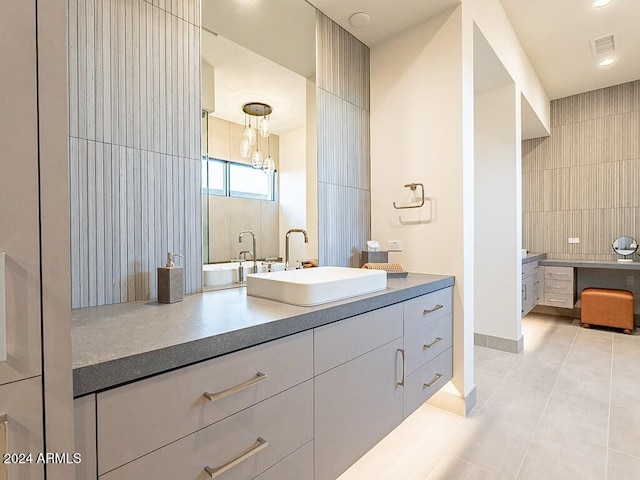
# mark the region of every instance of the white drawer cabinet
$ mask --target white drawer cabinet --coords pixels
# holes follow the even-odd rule
[[[395,339],[402,337],[403,333],[403,308],[401,304],[397,304],[314,329],[314,373],[317,375],[355,358]]]
[[[222,472],[215,479],[222,480],[248,480],[253,479],[312,440],[313,436],[313,382],[309,380],[233,415],[101,476],[101,480],[209,479],[206,469]]]
[[[452,315],[447,315],[405,336],[404,343],[406,367],[406,375],[409,375],[444,351],[452,346]]]
[[[413,373],[408,375],[406,382],[404,398],[404,416],[407,417],[438,391],[444,385],[452,378],[453,368],[452,348],[449,348]]]
[[[313,441],[306,444],[263,473],[256,477],[255,480],[285,480],[289,479],[302,480],[314,480],[314,454]]]
[[[225,470],[215,478],[233,480],[334,480],[452,377],[452,287],[436,292],[234,353],[182,368],[76,400],[77,450],[82,452],[88,463],[77,471],[77,480],[98,477],[102,480],[173,478],[209,478],[205,467]],[[210,402],[205,393],[231,392]],[[266,374],[266,379],[256,376],[258,372]]]
[[[542,304],[547,306],[551,306],[571,309],[574,305],[574,267],[543,266],[544,272],[544,290]]]
[[[405,362],[404,369],[404,418],[408,416],[452,378],[453,364],[452,350],[453,340],[453,323],[452,288],[447,288],[412,300],[404,304],[404,318],[405,322],[404,345]],[[424,325],[416,330],[412,327],[420,324]]]
[[[5,434],[8,441],[5,452],[0,453],[32,454],[30,463],[26,457],[15,457],[11,464],[0,464],[0,478],[11,480],[32,480],[44,478],[44,470],[42,462],[37,462],[38,453],[43,452],[42,388],[40,376],[16,382],[0,385],[0,418],[6,414],[7,421]]]
[[[281,339],[104,392],[97,395],[98,453],[98,468],[100,474],[106,472],[230,415],[313,377],[312,331]],[[257,382],[213,401],[208,400],[203,393],[224,392],[253,380]]]
[[[452,288],[447,288],[409,300],[404,303],[404,334],[411,332],[440,318],[452,313]]]
[[[537,305],[541,303],[542,293],[541,283],[542,277],[542,273],[537,260],[532,262],[524,263],[522,266],[522,316],[527,314]]]

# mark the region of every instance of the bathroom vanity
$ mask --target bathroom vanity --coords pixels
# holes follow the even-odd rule
[[[84,454],[77,478],[125,479],[188,478],[333,480],[452,378],[452,305],[453,277],[411,274],[405,279],[389,279],[386,290],[313,307],[301,307],[247,296],[244,289],[226,290],[188,296],[179,304],[161,306],[153,302],[137,302],[74,311],[74,388],[77,450]]]

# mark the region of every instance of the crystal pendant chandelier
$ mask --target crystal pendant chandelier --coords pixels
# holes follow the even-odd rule
[[[245,114],[245,130],[240,146],[240,153],[242,158],[251,159],[252,166],[257,169],[261,168],[267,173],[273,173],[275,170],[275,163],[270,154],[270,133],[269,116],[272,111],[272,106],[259,102],[251,102],[243,105],[243,110]],[[269,152],[266,161],[260,149],[260,137],[267,138]],[[258,130],[259,136],[256,134],[256,130],[252,124],[252,117],[256,117],[254,123]]]

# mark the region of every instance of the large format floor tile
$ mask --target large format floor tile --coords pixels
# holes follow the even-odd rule
[[[577,320],[547,315],[531,314],[523,319],[522,330],[525,340],[523,355],[518,355],[477,346],[474,353],[477,405],[466,419],[428,405],[421,407],[342,476],[342,480],[640,480],[640,367],[640,334],[628,335],[601,328],[581,329]]]

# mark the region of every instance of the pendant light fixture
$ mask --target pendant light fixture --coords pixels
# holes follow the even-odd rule
[[[262,168],[266,172],[271,169],[272,167],[265,169],[265,163],[263,155],[260,149],[260,137],[267,138],[268,142],[269,153],[267,159],[269,164],[273,163],[273,170],[275,170],[275,164],[270,155],[270,135],[269,116],[272,111],[272,106],[259,102],[251,102],[246,104],[242,108],[245,114],[245,132],[240,147],[240,151],[242,158],[251,158],[251,163],[254,168]],[[251,117],[256,117],[254,124],[258,128],[259,138],[252,124]],[[251,151],[255,145],[255,151]],[[247,114],[248,116],[248,127],[247,124]]]
[[[270,136],[268,139],[268,155],[266,159],[265,159],[263,163],[262,168],[265,173],[270,175],[274,173],[275,171],[275,162],[271,156],[270,151]]]

